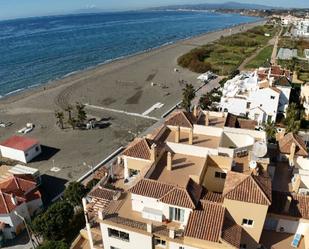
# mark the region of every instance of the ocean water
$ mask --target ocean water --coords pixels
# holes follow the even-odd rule
[[[253,22],[259,18],[236,15],[205,12],[159,11],[153,12],[132,12],[89,14],[43,17],[0,21],[0,97],[30,88],[68,75],[74,72],[98,65],[98,64],[140,52],[204,33],[221,29],[242,23]]]

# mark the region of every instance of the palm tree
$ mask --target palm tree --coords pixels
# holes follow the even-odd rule
[[[302,113],[298,107],[296,103],[291,103],[288,107],[286,111],[286,116],[285,121],[286,131],[287,133],[291,132],[296,133],[299,131],[301,123]]]
[[[183,90],[183,94],[182,92],[183,97],[182,104],[183,108],[184,108],[188,111],[190,111],[191,105],[191,101],[194,99],[195,95],[195,90],[192,84],[186,84],[185,88]]]
[[[264,123],[264,130],[266,133],[267,137],[269,141],[273,141],[275,140],[277,131],[276,126],[274,122],[270,122],[270,121],[266,123]]]
[[[64,129],[64,113],[61,111],[55,111],[55,116],[57,120],[57,122],[56,122],[58,126],[62,129]]]
[[[70,118],[72,119],[68,119],[68,121],[67,121],[70,126],[71,124],[71,126],[74,131],[77,125],[77,120],[74,118]]]
[[[73,107],[69,104],[65,109],[66,112],[68,112],[68,120],[71,120],[72,118],[72,113]]]
[[[78,115],[77,119],[78,123],[82,123],[87,119],[87,115],[85,109],[85,105],[77,102],[76,105],[77,115]]]

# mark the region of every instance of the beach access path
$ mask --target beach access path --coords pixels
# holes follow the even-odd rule
[[[27,165],[39,169],[47,188],[51,190],[49,198],[63,190],[67,182],[76,180],[89,171],[89,165],[96,165],[114,151],[121,146],[126,146],[134,137],[139,135],[158,121],[146,118],[142,115],[160,119],[162,115],[172,108],[181,98],[182,90],[186,83],[192,83],[196,89],[202,84],[197,79],[197,74],[181,68],[177,65],[177,58],[192,49],[214,41],[223,36],[247,30],[255,26],[265,24],[265,20],[255,23],[245,24],[228,29],[210,33],[153,50],[100,66],[96,68],[75,74],[61,80],[0,100],[0,121],[5,122],[14,122],[12,126],[5,128],[0,128],[0,141],[12,136],[27,123],[35,124],[34,130],[25,136],[33,137],[39,140],[43,146],[43,155]],[[74,106],[76,102],[86,103],[98,108],[87,108],[87,113],[89,118],[93,117],[99,119],[105,118],[110,120],[110,126],[104,129],[84,130],[72,130],[67,124],[64,130],[56,127],[55,110],[64,110],[69,103]],[[135,113],[139,115],[127,115],[127,113]],[[117,110],[120,112],[114,112],[110,110]]]

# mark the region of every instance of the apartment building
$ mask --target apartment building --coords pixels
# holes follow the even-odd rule
[[[243,73],[226,82],[222,90],[222,97],[219,106],[222,111],[231,113],[238,116],[248,117],[252,120],[255,120],[260,125],[266,122],[275,122],[278,112],[284,113],[288,105],[291,91],[290,78],[290,71],[284,70],[277,66],[273,66],[269,68],[260,68],[254,72]]]
[[[180,111],[171,114],[162,126],[146,137],[135,139],[125,150],[115,163],[108,169],[110,180],[106,184],[106,178],[97,186],[93,189],[83,201],[87,224],[85,235],[88,239],[92,248],[106,248],[110,249],[133,248],[169,248],[173,249],[224,248],[257,248],[260,240],[268,208],[272,204],[271,187],[271,180],[267,172],[269,161],[267,157],[266,137],[264,132],[246,129],[234,128],[224,126],[232,121],[226,113],[205,112],[196,109],[191,113]]]
[[[37,188],[37,183],[35,179],[32,175],[23,174],[19,174],[10,176],[0,182],[0,230],[4,235],[4,239],[13,239],[17,235],[25,228],[24,223],[22,219],[18,217],[18,215],[29,221],[36,212],[41,209],[43,205],[41,197],[41,194]],[[15,212],[19,213],[16,216]]]

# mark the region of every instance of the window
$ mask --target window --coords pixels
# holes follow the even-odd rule
[[[166,247],[166,241],[158,237],[154,237],[154,242],[155,246]]]
[[[39,146],[35,147],[35,151],[38,152],[39,151],[39,147],[37,147]]]
[[[264,106],[262,105],[264,104],[260,104],[260,107]]]
[[[111,246],[110,245],[110,249],[121,249],[116,247]]]
[[[185,249],[183,246],[179,246],[179,249]]]
[[[269,98],[274,99],[275,99],[275,96],[272,96]]]
[[[249,219],[243,219],[242,221],[242,225],[247,226],[253,226],[253,220]]]
[[[178,221],[183,222],[184,220],[184,210],[182,209],[171,207],[170,206],[169,211],[170,219],[174,221]]]
[[[108,228],[108,233],[109,237],[117,238],[125,241],[129,241],[129,234],[124,232],[119,231],[111,228]]]
[[[218,178],[225,179],[226,177],[226,173],[222,172],[215,172],[215,177]]]
[[[251,104],[250,102],[247,102],[247,109],[249,109]]]
[[[240,249],[246,249],[247,247],[247,245],[245,244],[240,244]]]

